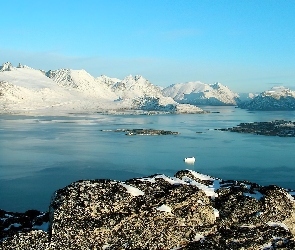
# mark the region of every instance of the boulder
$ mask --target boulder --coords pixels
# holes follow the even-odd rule
[[[148,177],[131,179],[123,182],[112,180],[83,180],[75,182],[66,187],[55,192],[49,207],[49,226],[47,231],[41,231],[31,223],[27,230],[18,230],[2,238],[2,249],[272,249],[277,248],[294,249],[295,243],[294,239],[295,211],[294,192],[275,186],[262,186],[246,181],[223,180],[189,170],[183,170],[176,173],[174,177],[170,177],[160,174],[153,175]],[[41,215],[37,211],[29,213],[34,222]],[[3,211],[2,215],[9,217],[15,217]]]

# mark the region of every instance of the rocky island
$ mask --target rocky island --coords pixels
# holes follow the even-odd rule
[[[234,132],[243,133],[249,133],[253,134],[270,136],[291,137],[295,137],[295,122],[282,120],[274,120],[276,121],[266,122],[257,122],[245,123],[241,123],[237,126],[238,127],[217,129],[217,130]]]
[[[32,210],[22,214],[0,211],[1,249],[174,249],[291,249],[295,249],[295,210],[294,191],[275,186],[262,186],[246,181],[223,180],[189,170],[181,170],[176,173],[174,177],[158,174],[142,178],[134,178],[123,182],[114,180],[83,180],[75,182],[55,192],[49,206],[47,214]]]
[[[110,132],[122,132],[127,134],[125,135],[176,135],[180,133],[176,132],[162,130],[148,129],[116,129],[114,130],[103,130],[101,131]]]

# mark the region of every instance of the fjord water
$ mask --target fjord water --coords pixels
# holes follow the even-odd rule
[[[121,180],[161,173],[172,176],[177,171],[183,169],[190,169],[224,179],[248,180],[263,185],[275,184],[287,188],[295,189],[295,159],[294,154],[295,138],[263,136],[218,131],[214,128],[226,128],[235,126],[242,122],[266,121],[279,120],[295,120],[295,112],[251,112],[232,107],[202,107],[206,110],[216,111],[208,114],[156,115],[107,115],[95,114],[89,115],[79,114],[60,117],[46,116],[28,116],[4,115],[0,116],[0,209],[22,212],[29,209],[47,210],[51,196],[54,191],[67,185],[74,181],[85,179],[110,179]],[[176,131],[181,134],[176,135],[154,136],[128,136],[124,133],[107,131],[121,128],[146,128]],[[182,159],[193,156],[197,159],[194,165],[187,165]]]

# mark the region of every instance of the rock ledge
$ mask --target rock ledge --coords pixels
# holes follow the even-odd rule
[[[160,174],[142,178],[131,179],[124,182],[112,180],[83,180],[75,182],[64,188],[56,191],[49,206],[49,213],[45,214],[32,209],[30,223],[25,227],[15,219],[23,215],[1,211],[1,221],[2,249],[169,249],[295,249],[295,205],[294,198],[295,192],[275,186],[268,186],[264,187],[247,181],[239,181],[223,180],[189,170],[183,170],[176,173],[174,177],[170,177]],[[39,226],[43,223],[48,223],[48,231],[41,231],[36,225],[37,218],[43,222],[38,222]],[[19,224],[22,230],[13,230],[12,223]]]

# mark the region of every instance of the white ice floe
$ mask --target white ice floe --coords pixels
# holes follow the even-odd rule
[[[272,222],[270,221],[266,224],[273,227],[281,227],[288,231],[289,231],[289,229],[284,223],[276,222]]]
[[[185,163],[192,164],[196,163],[195,162],[195,157],[186,157],[188,158],[184,158]]]
[[[160,211],[171,213],[171,207],[168,206],[164,204],[156,208],[159,212]]]
[[[127,192],[133,196],[137,196],[144,195],[145,193],[139,189],[135,187],[133,187],[124,183],[121,183],[122,186],[126,188]]]

